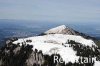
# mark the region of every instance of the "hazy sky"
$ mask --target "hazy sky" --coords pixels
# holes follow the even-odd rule
[[[46,21],[58,21],[73,22],[100,22],[100,0],[0,0],[0,19],[16,19],[20,20],[18,19],[25,20],[31,20]]]

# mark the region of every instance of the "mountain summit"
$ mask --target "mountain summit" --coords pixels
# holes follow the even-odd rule
[[[65,34],[72,35],[76,35],[75,31],[74,30],[70,28],[65,26],[66,25],[62,25],[57,27],[47,30],[49,31],[44,32],[44,34]]]
[[[76,35],[81,36],[87,39],[97,40],[95,38],[83,33],[77,31],[69,27],[66,27],[65,25],[61,25],[50,29],[40,35],[54,34],[61,34],[72,35]]]

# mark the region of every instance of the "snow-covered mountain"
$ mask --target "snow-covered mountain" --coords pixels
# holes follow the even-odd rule
[[[13,45],[18,45],[20,47],[26,46],[30,45],[28,46],[33,46],[32,49],[34,51],[36,51],[37,48],[38,51],[42,51],[42,52],[44,56],[48,55],[51,56],[55,54],[56,55],[58,55],[59,54],[64,62],[66,63],[64,64],[69,64],[71,62],[73,66],[76,66],[74,65],[75,63],[79,65],[79,66],[86,65],[84,66],[88,66],[90,65],[88,64],[92,64],[90,66],[99,66],[100,65],[100,61],[98,61],[94,58],[98,58],[99,55],[100,57],[100,49],[96,49],[99,47],[94,43],[94,41],[90,39],[87,39],[77,33],[77,32],[70,28],[65,26],[66,25],[63,25],[56,27],[49,30],[45,32],[44,31],[45,35],[34,36],[32,37],[25,38],[21,38],[13,42]],[[81,57],[85,59],[93,58],[91,59],[93,59],[93,63],[91,62],[89,63],[89,61],[88,59],[88,63],[84,63],[84,62],[83,60],[80,64],[80,61],[79,61]],[[32,66],[34,65],[29,65],[34,63],[31,58],[31,55],[28,59],[27,61],[26,59],[27,64],[30,64],[28,65]],[[14,49],[13,52],[18,53],[18,47],[15,51]],[[34,57],[33,55],[35,54],[33,53],[30,54]],[[46,65],[47,66],[48,66],[49,63]],[[51,61],[47,61],[49,62]],[[55,66],[57,66],[56,64]],[[61,66],[63,66],[62,64]]]
[[[94,41],[95,38],[85,34],[77,31],[71,28],[67,27],[64,25],[60,25],[60,26],[52,28],[41,34],[44,34],[42,35],[49,34],[61,34],[72,35],[76,35],[83,36],[85,38],[89,39],[93,39]]]
[[[83,45],[92,47],[94,44],[96,46],[94,42],[91,40],[84,39],[84,38],[80,36],[70,35],[56,34],[48,34],[50,35],[38,36],[26,38],[16,40],[18,41],[12,42],[15,44],[20,44],[22,47],[22,44],[25,40],[26,44],[33,45],[33,47],[34,45],[33,50],[38,49],[38,50],[42,50],[43,54],[51,55],[55,53],[60,54],[64,61],[67,63],[70,61],[74,63],[76,59],[78,62],[79,57],[75,55],[76,53],[73,49],[69,47],[68,40],[72,40],[81,44],[83,44]],[[33,42],[26,42],[27,40],[31,40]]]
[[[43,33],[46,34],[65,34],[72,35],[76,35],[75,31],[74,30],[70,28],[65,26],[66,25],[63,25],[56,27],[49,30]]]

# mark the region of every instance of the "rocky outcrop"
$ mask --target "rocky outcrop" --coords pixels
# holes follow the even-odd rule
[[[0,49],[0,66],[41,66],[44,62],[44,58],[42,52],[43,51],[38,51],[37,48],[34,52],[32,49],[33,46],[29,45],[24,46],[26,45],[21,46],[12,44],[8,45],[10,46],[6,45]]]

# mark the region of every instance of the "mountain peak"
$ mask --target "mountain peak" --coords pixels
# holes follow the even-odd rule
[[[65,30],[66,26],[65,25],[61,25],[55,28],[62,28],[63,29],[64,28]]]
[[[54,28],[47,30],[49,31],[44,32],[44,34],[65,34],[72,35],[76,35],[73,29],[70,28],[65,26],[66,25],[62,25],[58,26]]]
[[[65,25],[62,25],[52,28],[41,34],[39,35],[43,35],[54,34],[61,34],[72,35],[76,35],[81,36],[87,39],[97,40],[95,38],[85,34],[77,31],[69,27],[66,27]]]

